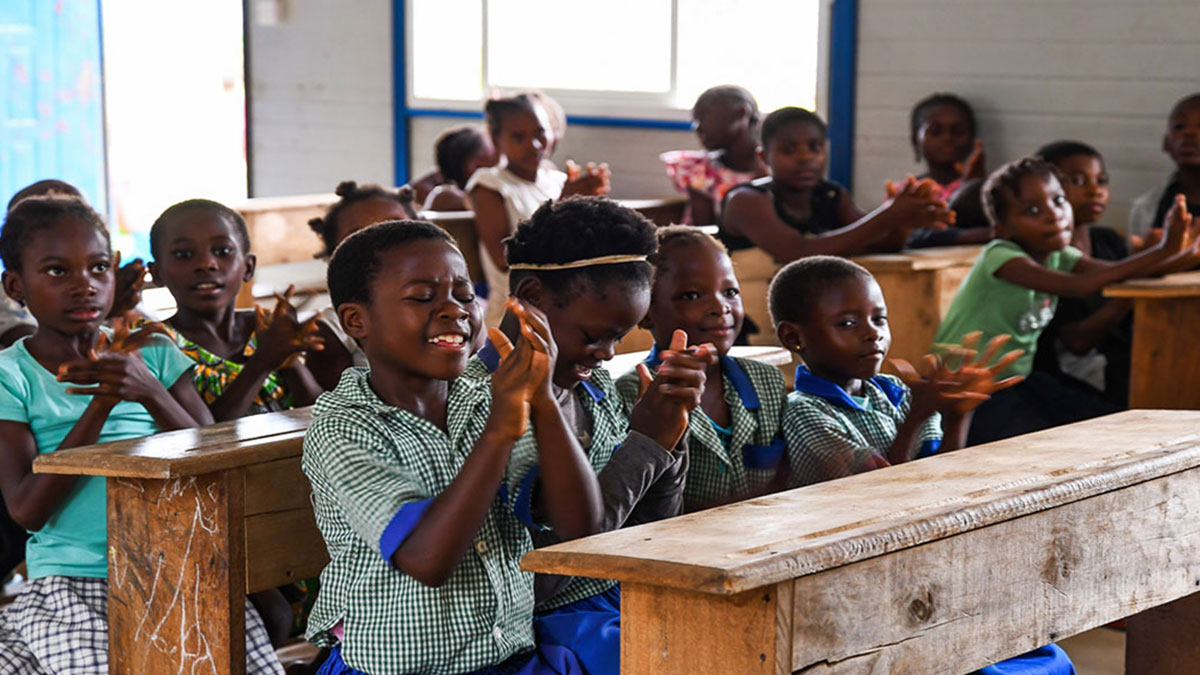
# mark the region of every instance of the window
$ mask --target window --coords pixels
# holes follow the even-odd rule
[[[685,119],[697,95],[712,85],[735,83],[750,89],[765,112],[786,105],[816,108],[826,43],[820,28],[828,13],[828,0],[609,0],[599,3],[578,0],[409,0],[406,5],[408,105],[415,108],[476,109],[491,90],[541,89],[557,97],[571,113]]]

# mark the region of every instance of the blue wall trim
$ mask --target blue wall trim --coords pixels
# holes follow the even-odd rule
[[[405,5],[404,0],[393,0],[392,5],[393,87],[393,139],[394,185],[403,185],[409,182],[409,157],[410,153],[409,112],[407,105],[406,60]]]
[[[831,26],[828,105],[830,154],[829,165],[829,177],[852,191],[854,145],[854,131],[858,10],[858,0],[834,0],[831,9]]]

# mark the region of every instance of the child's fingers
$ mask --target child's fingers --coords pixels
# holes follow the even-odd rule
[[[993,377],[1005,371],[1009,366],[1020,358],[1026,351],[1022,349],[1017,349],[1009,352],[1004,355],[992,366],[989,369]]]
[[[992,391],[997,391],[1015,386],[1025,379],[1024,376],[1014,376],[998,381],[995,381]]]
[[[1002,346],[1010,340],[1011,336],[1007,334],[1003,334],[994,337],[988,342],[980,357],[971,364],[975,366],[986,367],[995,358]]]
[[[512,352],[514,348],[511,342],[505,334],[498,328],[488,328],[488,335],[489,339],[499,355],[502,361]]]
[[[643,362],[637,364],[636,368],[639,378],[638,398],[640,399],[650,387],[653,381],[653,377],[647,365]]]
[[[901,380],[905,382],[914,382],[920,380],[921,378],[917,371],[907,360],[900,358],[892,358],[887,361],[897,373]]]
[[[687,348],[687,333],[681,329],[677,329],[673,332],[670,344],[669,349],[674,351],[681,352]]]
[[[936,377],[940,369],[940,361],[935,355],[927,354],[923,356],[919,365],[919,371],[922,376],[927,379],[932,379]]]

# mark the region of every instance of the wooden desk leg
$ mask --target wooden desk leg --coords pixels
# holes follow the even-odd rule
[[[1127,636],[1125,666],[1127,675],[1193,675],[1200,672],[1200,642],[1197,638],[1200,633],[1200,592],[1135,615],[1127,619]]]
[[[110,674],[133,675],[179,673],[214,675],[243,675],[245,671],[244,607],[245,589],[243,492],[240,472],[226,472],[193,477],[166,480],[108,479],[107,495],[109,556],[109,626]]]
[[[621,671],[623,675],[659,675],[709,673],[767,674],[792,672],[791,633],[791,581],[779,585],[732,596],[724,596],[636,584],[622,584]]]
[[[1200,409],[1200,352],[1197,348],[1195,336],[1200,332],[1200,298],[1140,298],[1135,301],[1130,384],[1130,408]]]

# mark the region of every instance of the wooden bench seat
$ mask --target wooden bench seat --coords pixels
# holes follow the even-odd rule
[[[612,578],[622,581],[622,673],[962,673],[1148,609],[1129,621],[1128,673],[1200,673],[1200,601],[1200,534],[1191,517],[1200,507],[1200,412],[1154,410],[1128,412],[534,551],[526,556],[522,566],[531,571]]]

